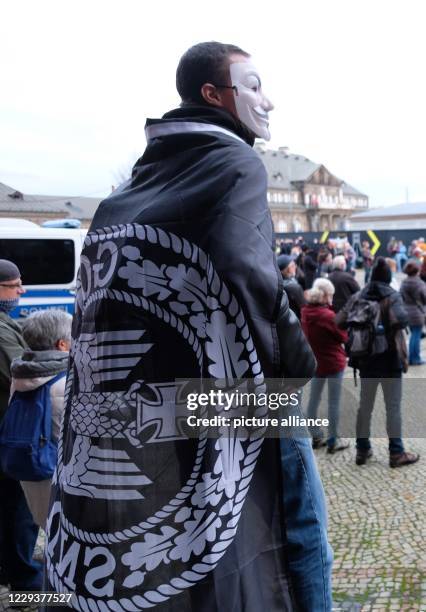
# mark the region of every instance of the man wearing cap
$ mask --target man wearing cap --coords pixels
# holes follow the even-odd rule
[[[301,307],[306,303],[302,287],[299,284],[296,279],[296,272],[297,266],[292,256],[285,254],[280,254],[277,259],[277,264],[281,272],[283,279],[283,284],[284,290],[287,295],[290,309],[294,312],[299,320],[301,319]]]
[[[41,564],[33,561],[32,557],[38,533],[38,527],[34,522],[26,502],[25,497],[19,482],[13,479],[7,478],[0,473],[0,585],[10,585],[11,590],[15,591],[24,590],[37,590],[41,588],[42,578]],[[10,373],[10,366],[13,359],[20,356],[26,347],[21,332],[20,326],[11,318],[10,313],[19,303],[20,296],[24,293],[19,270],[13,262],[0,258],[0,421],[7,408],[9,399],[11,378]]]

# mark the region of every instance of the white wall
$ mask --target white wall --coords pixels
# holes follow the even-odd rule
[[[380,220],[376,219],[354,220],[349,219],[349,225],[348,229],[353,230],[366,230],[373,229],[382,230],[413,229],[421,229],[426,230],[426,217],[422,216],[423,217],[408,217],[405,219],[387,219],[385,218]]]

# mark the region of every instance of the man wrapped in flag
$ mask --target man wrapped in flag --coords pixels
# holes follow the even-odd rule
[[[326,537],[324,496],[308,441],[267,439],[256,427],[233,436],[220,431],[214,439],[205,427],[192,439],[185,429],[185,380],[208,380],[220,387],[248,386],[261,391],[267,378],[311,378],[316,364],[296,317],[289,308],[272,248],[273,231],[266,198],[266,171],[252,147],[256,136],[269,139],[268,112],[274,107],[262,92],[261,79],[249,55],[237,47],[213,42],[195,45],[180,58],[176,82],[182,106],[146,124],[147,149],[134,167],[131,179],[100,204],[87,236],[82,256],[67,390],[68,394],[48,526],[47,573],[50,590],[73,593],[72,606],[78,610],[241,611],[331,610],[330,578],[331,554]]]

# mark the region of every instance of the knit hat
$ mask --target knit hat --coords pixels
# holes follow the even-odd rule
[[[390,284],[392,280],[392,272],[389,266],[383,257],[378,257],[372,269],[370,280],[373,281],[377,281],[385,283]]]
[[[285,254],[282,254],[278,256],[277,260],[277,264],[280,270],[281,271],[285,270],[288,266],[293,260],[293,259],[294,258],[289,255]]]
[[[4,259],[0,259],[0,283],[9,281],[17,279],[21,276],[20,272],[17,266],[12,262],[8,260]]]

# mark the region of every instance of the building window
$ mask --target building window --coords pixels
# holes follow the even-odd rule
[[[36,285],[67,284],[73,281],[75,264],[74,241],[67,239],[26,239],[15,238],[0,240],[0,257],[14,262],[19,268],[25,285]]]
[[[293,228],[295,232],[299,232],[302,231],[302,224],[299,218],[297,216],[293,221]]]
[[[287,232],[287,222],[281,219],[278,222],[278,232],[281,233]]]

